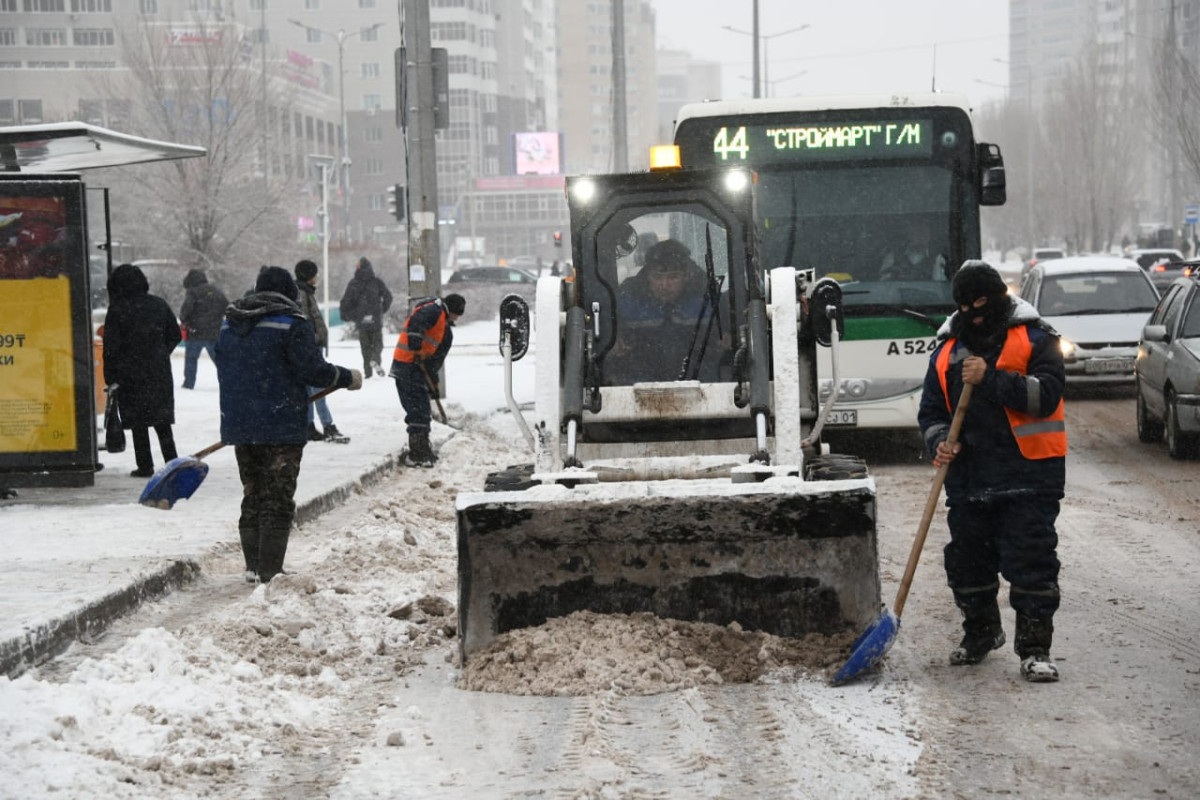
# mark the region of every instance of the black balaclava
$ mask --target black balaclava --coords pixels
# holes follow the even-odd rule
[[[959,308],[952,321],[951,334],[962,341],[972,353],[983,355],[998,347],[1003,343],[1014,304],[1008,293],[1007,286],[996,269],[982,261],[972,260],[964,263],[953,279],[953,297]],[[989,301],[981,308],[977,309],[972,306],[977,299],[985,295]],[[962,310],[964,306],[968,307],[967,311]]]

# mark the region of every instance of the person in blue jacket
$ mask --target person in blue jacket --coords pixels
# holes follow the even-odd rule
[[[1063,405],[1065,370],[1058,336],[1027,302],[1010,297],[1000,273],[983,261],[967,261],[953,278],[952,291],[958,309],[939,330],[940,343],[931,356],[918,413],[919,427],[935,466],[949,465],[944,482],[950,539],[944,550],[944,566],[954,599],[963,616],[963,640],[948,658],[952,665],[975,665],[1006,642],[998,602],[999,574],[1009,582],[1009,603],[1016,612],[1014,648],[1021,661],[1021,675],[1030,682],[1057,682],[1060,673],[1051,657],[1053,618],[1060,602],[1056,523],[1064,493],[1067,444]],[[951,448],[946,438],[965,383],[974,387],[957,443]]]
[[[362,372],[327,363],[317,345],[313,328],[297,305],[298,289],[290,273],[280,266],[266,266],[260,271],[253,292],[234,302],[228,309],[216,343],[222,442],[234,446],[243,492],[239,529],[248,582],[265,582],[283,572],[283,565],[295,510],[294,495],[307,432],[308,387],[361,389]]]

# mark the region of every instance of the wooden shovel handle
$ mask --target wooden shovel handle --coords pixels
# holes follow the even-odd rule
[[[438,420],[444,424],[448,424],[448,419],[438,396],[438,389],[426,367],[423,361],[418,360],[417,363],[424,377],[432,399],[436,405],[440,419]]]
[[[219,441],[193,454],[191,457],[197,460],[200,460],[225,446],[224,441]],[[311,403],[336,391],[338,386],[327,388],[315,394],[308,398],[308,402]]]
[[[897,618],[901,616],[915,572],[950,464],[944,464],[937,471],[910,554],[892,611]],[[956,444],[971,397],[974,386],[968,383],[963,385],[946,443],[951,446]]]

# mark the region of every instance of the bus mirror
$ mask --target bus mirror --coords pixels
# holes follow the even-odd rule
[[[980,186],[980,198],[979,202],[981,206],[996,206],[1006,204],[1006,178],[1002,154],[998,145],[987,143],[979,143],[977,152]]]
[[[831,346],[833,326],[836,323],[839,337],[844,336],[844,320],[842,310],[842,291],[839,282],[825,276],[815,284],[809,303],[813,334],[818,344],[827,347]]]

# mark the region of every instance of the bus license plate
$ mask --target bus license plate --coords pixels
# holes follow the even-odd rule
[[[827,413],[825,425],[830,426],[857,426],[857,410],[853,409],[843,410],[839,409],[835,409]]]
[[[1134,369],[1134,360],[1131,358],[1110,358],[1108,359],[1091,359],[1085,362],[1085,372],[1091,374],[1133,373]]]

